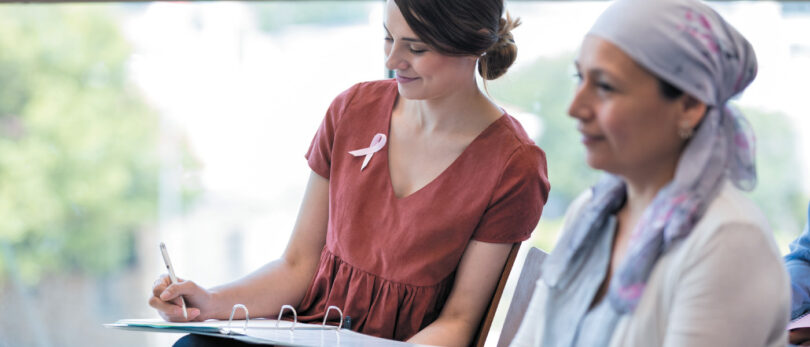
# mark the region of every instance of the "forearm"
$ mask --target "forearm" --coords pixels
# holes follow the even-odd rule
[[[798,260],[794,259],[786,262],[786,267],[791,279],[791,288],[792,292],[791,299],[791,317],[795,318],[802,314],[810,309],[810,264],[803,260]]]
[[[453,288],[446,304],[438,318],[411,338],[408,342],[446,346],[465,346],[469,345],[481,322],[504,267],[507,258],[513,245],[488,243],[472,240],[466,249],[459,266]]]
[[[412,343],[442,346],[468,346],[472,340],[474,332],[477,327],[477,323],[474,324],[465,320],[451,317],[443,318],[441,317],[423,329],[407,341]]]
[[[793,319],[810,309],[810,222],[809,220],[801,236],[795,240],[790,245],[791,252],[785,256],[785,264],[791,279],[792,294],[791,313]],[[808,217],[810,220],[810,205],[808,208]]]
[[[317,269],[321,251],[324,247],[328,220],[328,197],[329,181],[312,172],[291,240],[281,259],[269,263],[245,277],[234,282],[211,289],[217,309],[215,314],[217,318],[228,318],[234,304],[245,304],[253,317],[268,317],[277,315],[281,306],[287,304],[295,306],[300,303]]]
[[[286,304],[297,305],[303,298],[317,267],[317,262],[311,261],[307,262],[293,263],[282,258],[267,264],[245,277],[233,282],[212,288],[211,289],[216,305],[215,319],[228,319],[234,304],[242,304],[247,307],[252,317],[271,317],[277,315],[281,306]],[[239,311],[237,316],[243,318],[243,313]]]

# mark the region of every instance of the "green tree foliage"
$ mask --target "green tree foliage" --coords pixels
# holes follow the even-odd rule
[[[795,126],[787,116],[779,112],[771,112],[750,108],[740,109],[752,125],[756,138],[756,153],[758,181],[756,189],[752,192],[751,197],[765,213],[774,229],[778,232],[797,232],[804,222],[808,197],[802,190],[802,158],[798,155],[800,146],[795,130]]]
[[[42,275],[55,271],[74,271],[97,274],[117,269],[133,257],[133,233],[146,222],[155,220],[157,198],[156,117],[127,78],[127,61],[131,51],[108,7],[82,7],[59,5],[0,5],[0,241],[14,250],[19,272],[27,283],[34,284]]]

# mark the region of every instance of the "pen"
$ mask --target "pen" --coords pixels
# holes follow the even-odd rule
[[[164,262],[168,271],[172,284],[177,284],[178,282],[177,278],[174,272],[173,267],[168,254],[165,244],[162,241],[160,244],[160,248]],[[179,296],[182,306],[184,318],[188,319],[186,304],[182,296]]]

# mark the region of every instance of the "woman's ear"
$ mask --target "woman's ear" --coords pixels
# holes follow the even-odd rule
[[[682,109],[682,113],[678,123],[681,128],[693,130],[698,126],[707,112],[708,108],[706,104],[692,96],[687,94],[682,94],[680,102]]]

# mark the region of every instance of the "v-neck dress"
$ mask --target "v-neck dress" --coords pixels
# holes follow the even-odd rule
[[[545,154],[529,137],[514,118],[505,114],[486,128],[445,171],[421,189],[405,197],[397,198],[390,180],[387,144],[374,154],[365,168],[360,170],[365,157],[350,155],[349,151],[369,147],[376,134],[388,135],[392,111],[398,92],[396,80],[384,80],[357,84],[339,95],[332,103],[306,155],[310,169],[329,180],[329,216],[326,241],[316,273],[298,309],[299,321],[320,321],[328,306],[335,305],[350,317],[352,330],[380,337],[402,340],[411,337],[438,317],[452,288],[455,271],[470,240],[498,243],[511,243],[527,240],[538,222],[549,191]]]

